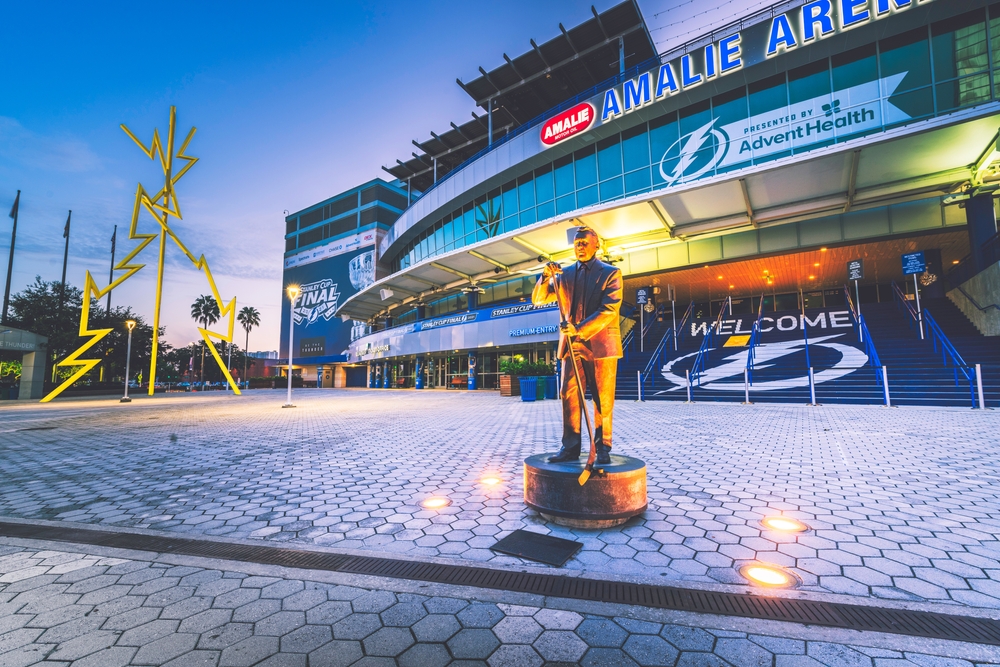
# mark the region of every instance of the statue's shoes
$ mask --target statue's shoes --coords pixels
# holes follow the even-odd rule
[[[580,451],[578,449],[574,451],[563,448],[555,455],[548,458],[549,463],[560,463],[565,462],[578,461],[580,456]]]
[[[601,465],[611,465],[610,448],[599,447],[597,453],[595,463]]]

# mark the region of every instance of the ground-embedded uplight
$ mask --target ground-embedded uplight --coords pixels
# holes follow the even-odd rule
[[[808,529],[806,525],[799,521],[788,517],[779,516],[765,517],[761,522],[764,527],[773,530],[784,532],[802,532]]]
[[[776,566],[755,563],[743,566],[740,570],[740,573],[754,584],[770,587],[787,587],[794,584],[795,580],[792,576]]]
[[[426,499],[420,504],[427,509],[439,509],[449,505],[451,501],[448,498],[439,496],[434,496]]]
[[[480,480],[482,484],[489,486],[493,486],[497,485],[502,481],[499,477],[491,476],[487,476]]]

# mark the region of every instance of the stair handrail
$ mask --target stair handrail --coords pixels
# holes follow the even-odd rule
[[[936,354],[939,350],[939,345],[943,364],[947,369],[949,357],[952,363],[955,383],[959,387],[959,372],[969,384],[972,407],[976,407],[975,398],[975,392],[973,384],[973,373],[971,369],[937,323],[928,310],[924,307],[923,312],[924,323]]]
[[[752,327],[746,366],[748,384],[752,386],[753,382],[752,378],[753,374],[755,357],[755,349],[759,344],[761,334],[760,329],[760,325],[762,317],[764,297],[762,293],[759,304],[757,317]]]
[[[850,289],[847,285],[842,285],[850,311],[851,316],[854,320],[859,332],[859,340],[864,346],[865,353],[868,358],[868,362],[874,369],[879,386],[884,389],[884,380],[881,361],[867,326],[865,318],[857,309],[854,304],[851,296]]]
[[[727,296],[727,298],[722,302],[722,306],[715,322],[706,333],[693,364],[691,374],[692,379],[697,379],[699,387],[701,383],[701,376],[704,372],[705,358],[713,340],[717,333],[721,328],[721,324],[728,304],[731,310],[731,296]]]
[[[854,301],[851,295],[850,288],[846,283],[842,285],[851,317],[858,329],[859,342],[864,343],[866,339],[867,330],[862,330],[860,325],[861,321],[859,305],[855,305]]]
[[[661,339],[639,377],[640,385],[644,385],[648,378],[652,389],[655,384],[655,371],[663,366],[663,357],[668,343],[674,334],[674,328],[668,328]],[[685,327],[687,322],[691,315],[695,304],[692,301],[686,310],[677,328],[677,335],[678,341]]]
[[[909,326],[912,328],[919,323],[919,317],[913,304],[906,299],[906,295],[895,281],[891,282],[894,299],[898,307],[905,311],[910,317]]]

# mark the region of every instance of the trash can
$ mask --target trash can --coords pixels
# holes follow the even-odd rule
[[[521,396],[521,400],[527,402],[532,402],[536,400],[537,396],[537,377],[521,377],[520,380]]]
[[[544,377],[545,393],[547,399],[558,399],[558,387],[555,375]]]

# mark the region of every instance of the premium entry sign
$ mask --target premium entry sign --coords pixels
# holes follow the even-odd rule
[[[864,275],[863,260],[857,259],[859,260],[852,260],[847,263],[847,268],[848,280],[853,281],[864,280]]]
[[[901,257],[903,271],[904,275],[910,275],[924,273],[926,270],[926,263],[923,251],[904,254]]]

